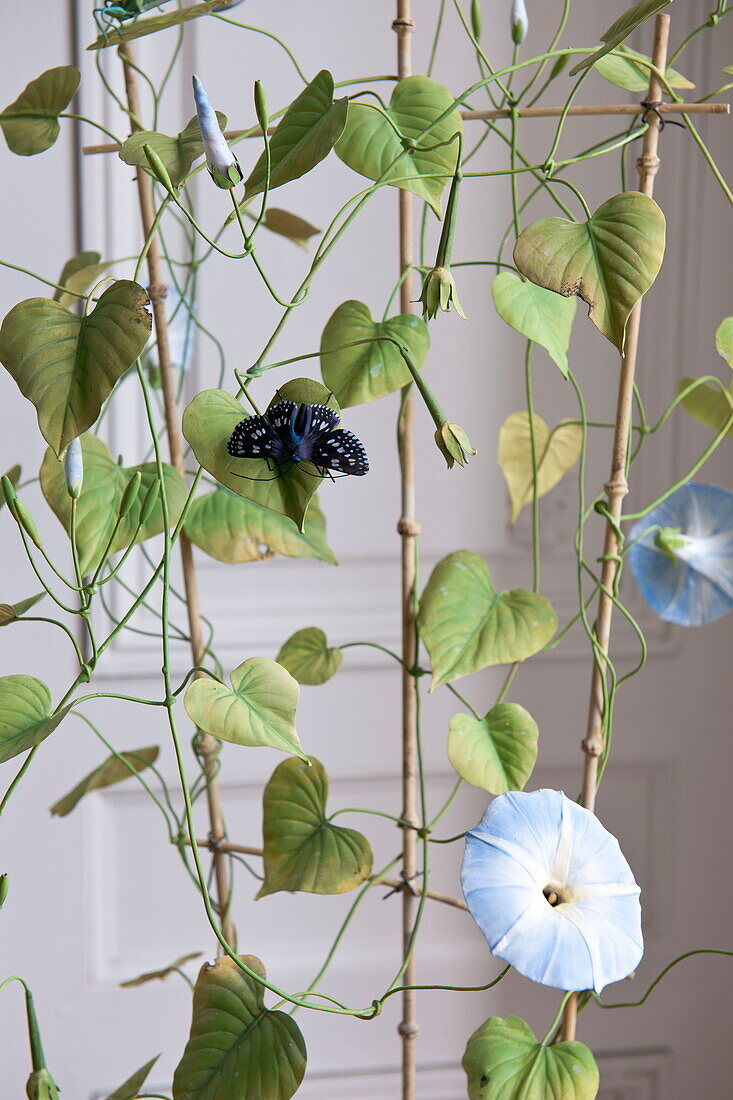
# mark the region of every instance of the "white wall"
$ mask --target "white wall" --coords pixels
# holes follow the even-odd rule
[[[165,1050],[152,1080],[167,1085],[187,1034],[190,1004],[180,981],[120,992],[116,983],[193,950],[213,950],[205,922],[153,810],[131,785],[89,798],[68,820],[51,820],[45,809],[101,757],[81,723],[69,721],[47,742],[1,822],[0,869],[11,872],[11,896],[0,918],[0,975],[21,971],[36,992],[49,1062],[68,1096],[84,1097],[114,1085],[159,1050]],[[618,700],[615,757],[599,796],[598,815],[619,837],[643,888],[648,950],[635,983],[613,991],[616,1000],[639,995],[665,962],[690,947],[723,945],[732,894],[723,842],[730,763],[727,725],[730,619],[699,632],[664,629],[628,594],[653,644],[649,666]],[[361,638],[398,644],[398,494],[394,466],[394,398],[349,412],[349,424],[368,445],[374,471],[361,483],[340,482],[321,493],[340,567],[288,561],[223,568],[199,556],[205,612],[217,623],[219,651],[229,668],[253,653],[271,656],[295,628],[317,623],[338,643]],[[505,488],[494,459],[496,434],[505,415],[522,407],[521,340],[500,323],[490,303],[490,275],[480,268],[460,278],[461,297],[471,321],[442,316],[431,328],[430,379],[451,414],[481,450],[467,470],[444,471],[433,447],[431,423],[417,410],[424,577],[436,559],[463,545],[484,553],[503,588],[531,583],[528,521],[508,529]],[[665,405],[682,375],[719,372],[711,334],[730,309],[727,207],[686,136],[672,127],[664,134],[657,194],[670,222],[667,263],[646,302],[640,373],[652,418]],[[602,1053],[604,1099],[722,1097],[733,1066],[725,1034],[730,1005],[725,967],[718,959],[685,963],[642,1011],[584,1016],[579,1034]],[[350,650],[337,678],[323,689],[304,689],[298,722],[303,745],[329,768],[332,804],[399,807],[399,678],[393,667]],[[338,79],[394,71],[391,4],[248,0],[237,15],[285,36],[308,73],[329,65]],[[3,255],[54,278],[76,245],[68,214],[74,187],[72,142],[68,131],[45,156],[23,162],[2,149]],[[286,57],[269,41],[202,20],[186,43],[180,81],[173,83],[160,126],[172,133],[190,117],[189,76],[194,66],[234,124],[251,122],[251,82],[263,77],[273,109],[295,95],[300,85]],[[316,349],[326,317],[347,297],[361,298],[381,314],[386,285],[395,273],[395,196],[384,191],[328,262],[311,297],[277,344],[278,358]],[[581,637],[572,637],[561,651],[522,668],[510,695],[536,715],[541,731],[540,763],[531,784],[578,789],[590,659]],[[311,1059],[304,1097],[398,1096],[397,997],[374,1024],[300,1013]],[[544,1031],[557,996],[514,976],[491,993],[473,996],[427,995],[420,1002],[421,1099],[456,1100],[465,1090],[459,1062],[468,1033],[489,1014],[519,1013]],[[280,895],[252,904],[255,884],[242,872],[234,908],[242,950],[261,956],[275,982],[302,989],[351,899]],[[253,361],[278,315],[251,273],[216,260],[202,279],[199,315],[222,337],[231,367]],[[368,1004],[397,966],[400,901],[375,895],[365,906],[322,988]],[[0,14],[5,63],[0,74],[0,101],[9,102],[31,76],[72,56],[67,8],[44,0]],[[83,243],[111,257],[136,251],[132,170],[109,156],[82,164]],[[419,981],[479,984],[497,969],[469,917],[438,906],[428,909],[418,963]],[[277,762],[274,754],[224,748],[224,792],[230,836],[243,843],[258,842],[261,786]],[[565,620],[572,611],[574,575],[566,544],[574,505],[572,480],[545,500],[544,588]],[[647,449],[629,504],[641,507],[707,443],[708,434],[683,415]],[[503,182],[466,183],[457,250],[466,260],[490,255],[510,212]],[[595,416],[606,418],[615,392],[617,361],[612,349],[585,320],[580,307],[570,354]],[[56,639],[29,625],[1,633],[2,671],[40,674],[58,693],[72,668]],[[360,182],[333,156],[313,174],[284,190],[276,201],[321,227]],[[21,460],[34,471],[44,451],[32,413],[8,377],[0,377],[4,416],[0,468]],[[100,682],[110,691],[155,692],[160,655],[146,640],[131,636],[116,646]],[[175,774],[165,728],[157,716],[106,703],[89,705],[119,748],[160,741],[164,774]],[[434,807],[454,782],[444,751],[452,697],[437,692],[425,705],[425,748]],[[17,990],[0,996],[0,1057],[9,1096],[21,1095],[25,1073],[25,1038]],[[537,409],[549,422],[575,414],[572,395],[543,352],[536,352]],[[112,449],[136,460],[144,447],[139,404],[131,388],[109,426]],[[261,254],[282,294],[296,286],[307,260],[286,241],[262,240]],[[35,591],[30,571],[18,561],[12,523],[2,515],[3,601]],[[452,21],[434,75],[456,89],[471,80],[470,61]],[[690,52],[686,72],[700,79],[730,62],[730,31],[725,27]],[[579,5],[574,43],[587,44],[627,5]],[[584,168],[578,177],[592,207],[618,188],[616,161]],[[480,792],[468,792],[445,817],[444,836],[473,824],[486,803]],[[378,865],[400,846],[396,829],[365,817],[354,821],[372,840]],[[0,269],[1,312],[40,289],[28,278]],[[415,72],[424,65],[437,3],[416,5]],[[729,120],[717,117],[702,125],[723,167],[731,173]],[[457,893],[458,848],[439,848],[435,887]],[[506,54],[508,6],[486,2],[485,33]],[[571,151],[598,139],[601,123],[569,122],[562,148]],[[465,684],[476,705],[489,705],[502,673],[492,671]],[[711,7],[695,0],[673,11],[675,40]],[[227,206],[225,196],[202,187],[198,211],[214,227]],[[215,385],[216,358],[201,344],[192,387]],[[551,128],[527,122],[527,150],[539,158],[549,145]],[[591,487],[607,474],[606,440],[599,440],[591,464]],[[86,53],[84,108],[95,114],[101,106]],[[586,85],[590,101],[626,99],[596,77]],[[620,627],[615,640],[623,668],[636,658],[632,637]],[[545,42],[551,18],[533,11],[531,45]],[[48,544],[61,546],[55,520],[36,504]],[[487,142],[483,168],[504,166],[503,147]],[[709,480],[725,480],[730,471],[724,454],[710,466]],[[138,51],[143,62],[161,63],[150,39]],[[3,789],[15,772],[13,762],[0,769]],[[600,521],[587,530],[600,553]],[[258,151],[240,147],[244,170]]]

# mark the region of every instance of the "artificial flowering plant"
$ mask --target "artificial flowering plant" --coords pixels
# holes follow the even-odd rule
[[[515,57],[503,70],[492,65],[480,2],[454,7],[479,70],[468,87],[450,90],[433,78],[434,45],[427,75],[401,75],[388,104],[376,89],[319,72],[303,86],[294,100],[271,114],[263,82],[255,82],[249,128],[229,138],[198,74],[192,74],[194,117],[172,136],[145,125],[133,44],[138,37],[175,31],[175,62],[188,24],[210,16],[228,33],[254,31],[230,15],[231,0],[178,5],[128,0],[96,8],[95,55],[118,49],[127,96],[118,102],[127,137],[108,132],[120,161],[135,168],[144,244],[130,272],[122,260],[87,251],[71,258],[57,280],[29,273],[55,293],[13,304],[0,328],[0,361],[37,412],[39,433],[48,446],[37,474],[44,499],[69,536],[69,562],[48,556],[17,465],[2,477],[5,511],[41,590],[0,609],[2,626],[41,622],[62,628],[79,672],[56,702],[43,680],[25,673],[0,676],[0,764],[23,756],[0,804],[3,810],[47,738],[63,724],[82,720],[109,754],[51,809],[63,817],[92,791],[132,779],[148,793],[205,909],[220,955],[194,982],[191,1032],[172,1081],[173,1100],[241,1095],[250,1100],[289,1100],[306,1074],[306,1029],[284,1007],[373,1019],[392,995],[413,991],[415,949],[424,907],[441,901],[429,888],[431,830],[467,782],[494,797],[479,825],[466,822],[462,880],[466,905],[504,968],[479,990],[501,982],[508,968],[564,992],[557,1015],[541,1042],[518,1017],[490,1017],[469,1039],[464,1058],[470,1100],[527,1096],[594,1097],[600,1080],[594,1058],[567,1021],[637,966],[643,950],[638,886],[617,842],[590,811],[558,791],[525,791],[537,761],[539,727],[524,706],[506,699],[518,666],[563,640],[575,625],[584,631],[600,689],[594,791],[607,765],[619,676],[587,609],[596,596],[627,616],[617,584],[627,553],[643,594],[657,613],[682,625],[699,625],[731,610],[733,529],[730,491],[690,480],[733,427],[730,393],[715,379],[686,380],[656,425],[647,424],[639,391],[634,446],[621,465],[627,474],[645,443],[681,404],[710,427],[711,441],[687,475],[632,518],[584,490],[587,453],[596,436],[567,353],[579,296],[589,307],[589,319],[629,364],[634,318],[664,259],[666,218],[649,192],[624,185],[591,212],[567,169],[659,136],[659,104],[633,115],[631,126],[564,161],[554,160],[572,99],[590,72],[632,92],[649,84],[675,102],[687,78],[624,45],[628,36],[668,0],[640,0],[609,27],[598,50],[561,46],[571,8],[566,1],[550,47],[527,61],[519,57],[530,24],[526,3],[513,1],[508,16]],[[526,408],[507,416],[498,438],[498,458],[510,495],[512,520],[532,508],[532,587],[499,591],[483,557],[460,549],[440,560],[420,593],[416,583],[417,526],[408,505],[400,518],[406,650],[389,654],[405,684],[411,783],[397,823],[405,835],[402,855],[376,871],[369,838],[328,815],[328,771],[300,741],[297,716],[301,685],[323,685],[339,672],[347,645],[331,646],[320,627],[306,626],[284,641],[276,659],[246,654],[232,671],[222,667],[214,636],[204,637],[192,545],[230,567],[279,555],[334,561],[318,499],[336,478],[368,475],[368,451],[348,427],[348,408],[401,391],[399,454],[403,490],[412,479],[412,409],[433,419],[437,460],[462,468],[476,452],[465,430],[449,418],[449,385],[429,369],[430,322],[444,312],[462,324],[454,239],[463,187],[504,175],[511,186],[513,258],[480,261],[496,271],[491,290],[496,312],[525,339]],[[284,990],[267,978],[263,963],[236,942],[233,845],[228,844],[218,791],[220,742],[285,752],[263,791],[262,897],[281,891],[335,895],[359,889],[353,906],[371,903],[373,887],[396,866],[410,933],[397,974],[366,1006],[337,1001],[322,985],[333,951],[306,993]],[[406,257],[381,322],[353,298],[335,305],[318,349],[275,362],[271,352],[285,325],[304,307],[318,271],[377,192],[396,187],[423,217],[419,254]],[[195,341],[214,340],[196,302],[196,283],[207,275],[199,250],[254,267],[283,314],[264,350],[183,404],[183,384]],[[157,770],[158,745],[120,753],[85,712],[97,668],[143,608],[154,615],[163,658],[161,697],[126,697],[131,706],[162,708],[179,775],[175,788]],[[358,192],[333,216],[294,292],[279,296],[261,256],[263,234],[274,232],[302,245],[319,232],[302,219],[271,205],[270,193],[316,169],[333,154],[362,178]],[[565,624],[540,588],[541,534],[537,502],[577,465],[579,611]],[[54,143],[80,80],[74,66],[58,66],[34,79],[0,115],[8,147],[20,156],[37,156]],[[428,816],[419,713],[420,680],[429,670],[432,688],[452,692],[466,711],[451,719],[446,751],[459,779],[447,803]],[[140,463],[115,463],[102,437],[104,415],[123,384],[136,387],[151,443]],[[554,85],[566,98],[549,155],[541,164],[525,158],[519,144],[520,110]],[[531,359],[535,345],[546,349],[574,396],[574,415],[551,430],[534,410]],[[46,1065],[32,995],[25,987],[31,1049],[30,1097],[56,1097],[58,1086]],[[460,695],[454,682],[495,664],[507,667],[505,686],[489,708]],[[585,557],[582,533],[597,510],[606,518],[613,542],[600,573]],[[407,997],[402,1024],[405,1095],[414,1096],[415,1004]],[[200,799],[208,804],[215,891],[209,885],[193,817]],[[485,172],[466,168],[486,138],[508,151],[507,167]],[[187,623],[181,629],[171,612],[172,560],[181,550]],[[232,209],[199,202],[192,181],[204,166]],[[190,667],[180,683],[173,682],[170,653],[176,638],[190,644]],[[135,553],[145,564],[143,587],[130,593],[122,566]],[[180,702],[191,725],[195,780],[187,779]],[[145,1096],[148,1062],[114,1096]],[[688,130],[729,199],[733,196],[688,116]],[[461,115],[488,101],[473,146]],[[536,195],[548,200],[563,216],[525,218]],[[105,598],[117,586],[129,596],[124,614],[112,616]],[[183,256],[167,248],[167,223],[183,231]],[[442,219],[434,262],[427,245],[431,217]],[[312,367],[321,369],[283,382],[270,371]],[[403,0],[396,26],[403,47],[408,28]],[[730,350],[731,319],[721,324],[719,345]],[[220,229],[207,230],[198,207],[220,219]],[[423,318],[409,308],[415,277]],[[569,188],[582,210],[580,220],[565,201]],[[161,977],[191,960],[180,960],[147,978]],[[34,613],[41,599],[54,608],[48,617]],[[162,91],[151,82],[154,117]],[[4,875],[0,903],[13,895]]]

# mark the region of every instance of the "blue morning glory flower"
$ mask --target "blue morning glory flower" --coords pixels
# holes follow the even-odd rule
[[[599,994],[607,984],[627,977],[637,966],[643,954],[639,889],[617,841],[592,814],[558,791],[544,789],[532,792],[508,792],[494,799],[478,825],[467,833],[461,876],[467,907],[487,940],[491,952],[537,983],[565,990],[595,989]]]
[[[639,539],[628,551],[632,571],[643,596],[662,619],[686,626],[700,625],[717,620],[733,608],[733,492],[719,486],[690,482],[683,486],[636,524],[630,531],[630,540]]]

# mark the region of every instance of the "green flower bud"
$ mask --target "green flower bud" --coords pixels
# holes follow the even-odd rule
[[[16,495],[12,502],[8,500],[8,505],[11,513],[19,526],[23,528],[34,544],[39,550],[42,549],[42,542],[37,528],[35,522],[26,506],[20,498]]]
[[[261,80],[256,80],[254,87],[254,100],[257,118],[263,133],[266,134],[269,122],[268,107],[264,90]]]
[[[3,497],[9,508],[12,508],[13,503],[18,498],[13,483],[8,475],[3,475],[0,480],[0,484],[2,488]]]
[[[58,1100],[59,1096],[58,1088],[47,1069],[45,1068],[32,1072],[27,1082],[26,1089],[26,1093],[29,1100]]]
[[[83,482],[83,457],[80,441],[78,437],[69,443],[64,460],[64,469],[68,496],[77,499],[80,495]]]
[[[119,519],[122,519],[128,514],[138,497],[141,483],[141,472],[138,470],[133,474],[124,490],[121,500],[118,512]]]
[[[467,465],[470,456],[476,455],[477,451],[473,448],[465,432],[456,424],[445,422],[436,431],[434,436],[436,444],[446,460],[450,470],[456,461],[461,466]]]
[[[455,283],[449,267],[435,267],[429,272],[424,281],[420,299],[423,309],[423,316],[431,319],[435,317],[439,309],[449,313],[452,304],[460,316],[466,319],[458,297]]]
[[[160,483],[157,478],[151,484],[143,501],[140,517],[140,522],[142,526],[148,521],[157,503],[160,491]]]
[[[9,879],[7,873],[3,873],[0,877],[0,909],[2,908],[6,899],[7,899],[9,887]]]
[[[551,79],[554,79],[562,73],[570,62],[572,55],[569,53],[562,53],[556,59],[551,70]]]
[[[482,27],[482,15],[480,3],[480,0],[472,0],[471,13],[471,22],[473,34],[476,40],[480,39]]]
[[[681,528],[663,528],[655,534],[654,540],[655,546],[677,566],[679,565],[679,559],[676,551],[686,544],[689,540],[680,534]]]
[[[12,490],[19,481],[21,476],[21,466],[16,464],[16,465],[7,470],[3,478],[3,483],[6,479],[10,484]],[[0,490],[0,509],[6,502],[4,488]]]
[[[177,194],[166,167],[162,160],[155,150],[147,143],[142,147],[149,166],[153,174],[171,195]]]

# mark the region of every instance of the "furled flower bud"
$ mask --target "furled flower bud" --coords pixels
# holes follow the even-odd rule
[[[435,317],[439,309],[449,313],[452,303],[461,317],[466,318],[458,298],[455,282],[449,267],[435,267],[427,275],[424,281],[420,299],[423,309],[423,316],[431,319]]]
[[[3,873],[0,877],[0,910],[8,896],[9,880],[7,873]]]
[[[480,3],[480,0],[472,0],[471,13],[471,21],[473,34],[476,40],[480,39],[482,27],[482,15]]]
[[[512,39],[515,45],[520,45],[525,39],[528,29],[529,23],[525,0],[513,0],[511,12],[511,29]]]
[[[456,424],[445,422],[435,432],[435,443],[446,459],[449,470],[457,462],[462,466],[467,465],[470,456],[476,455],[477,451],[473,448],[465,432]]]
[[[68,496],[74,498],[79,498],[83,482],[83,458],[81,444],[78,437],[70,442],[67,448],[64,463],[64,469]]]
[[[256,80],[254,87],[254,100],[257,118],[263,133],[266,133],[269,121],[269,115],[267,102],[263,86],[261,80]]]
[[[142,147],[149,166],[153,174],[168,192],[174,196],[176,192],[168,171],[164,163],[156,151],[147,143]]]
[[[138,498],[141,482],[141,473],[138,469],[131,477],[123,493],[118,511],[118,515],[120,519],[125,518]]]
[[[58,1100],[59,1095],[57,1086],[47,1069],[44,1068],[39,1070],[32,1072],[26,1084],[26,1093],[29,1100]]]
[[[198,77],[194,74],[193,83],[197,112],[209,174],[218,187],[225,189],[230,189],[243,180],[243,174],[236,158],[229,147],[221,130],[216,114]]]
[[[150,485],[142,504],[139,523],[142,527],[148,522],[158,501],[160,490],[160,481],[156,478]]]

